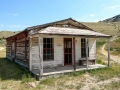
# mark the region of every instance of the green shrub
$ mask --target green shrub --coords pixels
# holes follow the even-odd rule
[[[106,43],[106,40],[98,40],[96,43],[96,47],[99,48]]]
[[[34,81],[34,80],[31,76],[30,74],[24,74],[22,78],[22,82],[20,83],[24,83]]]

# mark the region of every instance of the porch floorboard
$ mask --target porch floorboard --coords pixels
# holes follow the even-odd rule
[[[54,68],[51,68],[43,69],[43,76],[53,75],[56,74],[60,74],[65,73],[74,72],[73,66],[71,65],[72,66],[67,66],[59,67],[55,68],[57,67]],[[107,67],[107,66],[99,64],[94,64],[96,65],[88,65],[88,69],[91,70],[89,69],[94,69]],[[86,70],[86,65],[82,66],[78,66],[77,64],[76,69],[76,71],[85,70]]]

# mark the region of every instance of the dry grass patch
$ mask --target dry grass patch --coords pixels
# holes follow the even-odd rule
[[[111,46],[110,48],[111,52],[110,50],[111,54],[112,54],[116,56],[120,56],[120,38],[119,38],[115,40],[110,42],[110,46]],[[108,48],[108,45],[106,43],[105,50],[109,49]]]
[[[96,31],[103,33],[108,34],[113,36],[118,35],[119,30],[118,29],[115,25],[120,25],[120,23],[107,23],[101,22],[93,23],[89,22],[91,23],[87,22],[89,23],[85,22],[86,23],[82,23]]]

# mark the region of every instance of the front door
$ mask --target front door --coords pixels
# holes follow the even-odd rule
[[[64,38],[64,65],[72,65],[72,38]]]

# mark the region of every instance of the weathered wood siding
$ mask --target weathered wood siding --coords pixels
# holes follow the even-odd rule
[[[20,60],[21,61],[25,60],[25,35],[26,34],[22,33],[16,36],[16,60]]]
[[[96,39],[92,38],[90,38],[89,40],[88,38],[89,46],[89,58],[94,59],[96,58]]]
[[[24,65],[25,64],[27,66],[29,66],[28,62],[29,64],[29,43],[28,32],[23,32],[21,33],[20,33],[14,36],[12,36],[8,38],[7,37],[6,51],[6,57],[11,60],[14,60],[16,62],[20,62]]]
[[[54,60],[50,61],[44,61],[43,63],[43,67],[49,67],[60,66],[58,65],[63,66],[64,64],[64,53],[63,44],[64,46],[63,39],[64,41],[63,37],[55,37],[54,40]]]
[[[81,57],[81,38],[77,37],[75,39],[76,43],[75,41],[75,49],[76,61],[78,64],[78,61]]]
[[[12,60],[13,56],[12,43],[14,43],[15,39],[16,38],[12,37],[6,40],[6,57],[11,60]]]
[[[37,70],[35,69],[39,70],[40,63],[39,50],[39,38],[37,37],[33,37],[35,38],[31,38],[30,43],[31,44],[30,47],[31,51],[30,49],[30,58],[31,56],[30,61],[30,70],[32,71],[33,70]]]
[[[89,57],[87,58],[94,59],[96,58],[96,39],[94,38],[88,38],[88,42],[89,52]],[[76,53],[76,61],[78,64],[78,61],[81,57],[81,38],[77,37],[74,39],[76,40],[75,47],[76,51],[75,49]]]
[[[54,60],[52,61],[43,61],[43,67],[52,67],[61,65],[64,66],[64,41],[63,43],[64,37],[59,37],[55,37],[54,40]],[[92,38],[90,38],[88,39],[89,43],[89,58],[94,59],[96,58],[96,40]],[[78,63],[81,58],[81,38],[77,37],[75,39],[76,43],[75,41],[75,49],[76,63]],[[65,37],[65,38],[69,38],[67,37]]]

